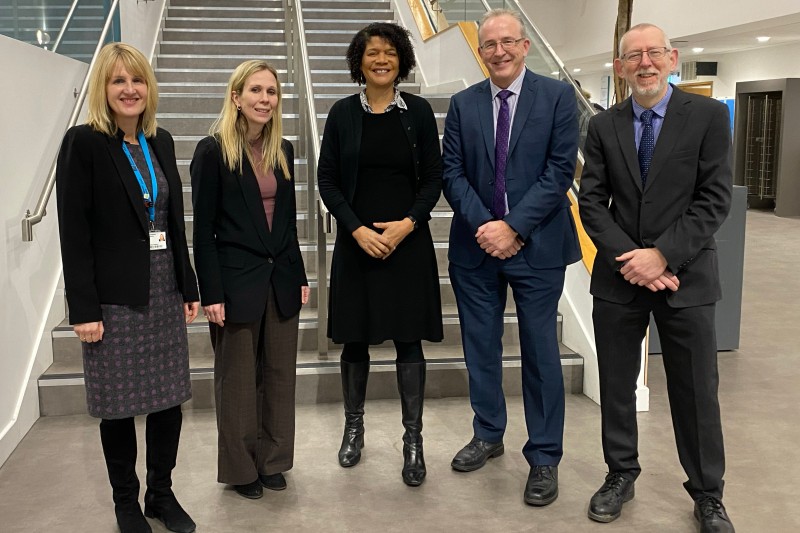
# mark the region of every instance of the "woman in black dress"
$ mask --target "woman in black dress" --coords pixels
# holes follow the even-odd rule
[[[343,468],[358,464],[364,442],[363,413],[369,367],[368,347],[392,339],[397,352],[397,377],[401,400],[404,437],[402,478],[408,486],[420,486],[426,474],[421,435],[425,376],[425,364],[421,340],[439,342],[443,337],[440,294],[435,254],[428,221],[442,190],[442,172],[439,139],[435,117],[427,100],[398,90],[397,84],[408,77],[416,62],[408,31],[392,23],[373,23],[357,33],[348,47],[347,58],[353,81],[366,86],[363,91],[337,102],[329,112],[322,141],[318,172],[319,195],[338,222],[331,272],[328,335],[335,343],[345,344],[340,359],[346,423],[338,460]]]
[[[182,421],[181,404],[191,398],[186,323],[193,321],[198,311],[198,292],[185,237],[182,189],[175,158],[173,139],[167,131],[156,127],[157,84],[149,63],[137,49],[121,43],[111,43],[101,50],[89,83],[88,123],[71,128],[65,135],[58,158],[56,180],[63,269],[70,322],[82,343],[84,374],[89,415],[100,418],[100,434],[120,530],[124,533],[151,532],[145,516],[159,518],[170,531],[191,533],[196,526],[177,501],[171,489],[171,471],[175,467]],[[146,464],[147,468],[144,516],[138,501],[139,483],[136,473],[137,442],[133,416],[146,414]]]

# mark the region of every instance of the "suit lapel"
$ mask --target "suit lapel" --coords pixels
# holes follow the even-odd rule
[[[148,220],[141,189],[129,162],[121,147],[123,141],[121,137],[106,137],[108,142],[107,147],[112,160],[117,170],[118,176],[122,183],[134,210],[138,217],[142,228],[146,234],[148,231]]]
[[[495,145],[494,130],[493,105],[489,81],[488,79],[479,86],[478,97],[478,111],[481,129],[483,133],[485,146],[490,163],[493,170],[495,167]]]
[[[647,179],[646,189],[650,188],[664,166],[682,132],[685,130],[690,108],[690,100],[683,95],[679,90],[674,88],[673,93],[668,104],[664,119],[654,150],[650,168]]]
[[[619,106],[613,119],[614,123],[614,127],[623,156],[629,170],[630,177],[641,191],[641,172],[639,166],[634,133],[633,121],[634,119],[630,97]]]
[[[256,176],[249,161],[243,154],[244,159],[243,164],[243,173],[238,177],[244,199],[258,235],[266,250],[272,252],[271,239],[260,191]]]
[[[526,71],[519,97],[517,103],[510,135],[508,157],[510,158],[516,144],[522,133],[525,124],[532,109],[538,87],[536,78],[530,71]]]

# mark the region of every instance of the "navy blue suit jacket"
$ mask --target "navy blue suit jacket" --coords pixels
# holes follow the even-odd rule
[[[567,84],[526,71],[511,128],[506,174],[506,185],[509,213],[503,218],[520,236],[525,243],[522,253],[530,266],[536,268],[557,268],[576,262],[582,257],[566,194],[573,180],[576,164],[578,141],[578,127],[574,89]],[[475,237],[478,227],[490,220],[495,168],[494,124],[490,83],[488,79],[464,90],[453,96],[447,116],[443,140],[444,194],[454,211],[450,234],[449,260],[460,267],[473,268],[480,266],[488,254],[481,249]]]

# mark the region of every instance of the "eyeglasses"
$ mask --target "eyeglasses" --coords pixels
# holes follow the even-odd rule
[[[493,53],[497,49],[498,45],[502,47],[505,51],[515,48],[517,44],[521,41],[525,39],[525,37],[517,39],[512,39],[510,38],[499,41],[487,41],[478,47],[483,51],[489,53]]]
[[[633,64],[638,63],[642,60],[643,55],[646,53],[651,61],[658,61],[664,58],[664,57],[672,50],[666,47],[661,47],[637,52],[632,52],[622,55],[621,58],[625,62]]]

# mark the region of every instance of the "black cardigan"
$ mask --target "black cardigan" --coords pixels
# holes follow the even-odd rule
[[[140,187],[122,148],[124,134],[120,131],[117,136],[108,136],[84,125],[68,129],[61,146],[57,163],[56,177],[59,225],[63,268],[70,324],[102,321],[101,304],[144,306],[149,302],[150,269],[149,228]],[[182,188],[176,162],[173,139],[167,131],[159,128],[156,136],[147,139],[165,175],[169,189],[168,233],[174,260],[177,284],[185,302],[199,301],[195,275],[190,263],[185,233]]]
[[[350,234],[363,225],[351,208],[356,187],[362,131],[362,119],[365,112],[361,106],[359,93],[335,102],[329,113],[323,135],[317,172],[319,195],[340,226]],[[421,223],[430,219],[430,213],[438,201],[442,187],[442,166],[439,136],[435,117],[429,103],[421,97],[403,92],[401,95],[409,110],[399,110],[402,123],[411,148],[414,160],[416,183],[416,199],[407,213]]]

